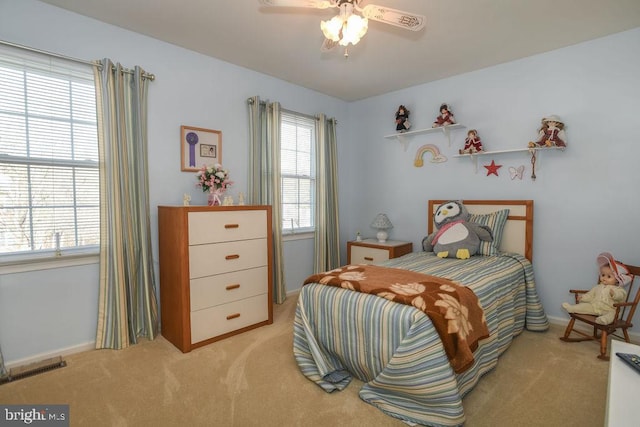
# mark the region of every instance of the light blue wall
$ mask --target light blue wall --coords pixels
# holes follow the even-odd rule
[[[231,171],[236,184],[231,194],[246,190],[247,120],[245,99],[253,95],[280,101],[285,108],[309,114],[323,112],[338,119],[340,194],[340,220],[344,252],[345,242],[358,231],[373,234],[368,225],[377,212],[387,212],[395,226],[390,237],[413,241],[415,250],[426,233],[426,201],[430,198],[526,198],[535,200],[534,266],[540,294],[549,315],[564,319],[560,306],[570,287],[590,287],[596,279],[595,256],[606,249],[629,263],[640,263],[639,227],[633,220],[639,210],[638,187],[640,175],[635,158],[640,124],[640,29],[525,59],[350,104],[276,79],[46,5],[34,0],[0,0],[0,39],[84,59],[111,58],[127,66],[140,65],[158,77],[151,86],[149,102],[150,178],[151,206],[182,203],[182,193],[191,192],[193,204],[205,204],[205,197],[194,188],[194,176],[179,171],[179,129],[181,124],[223,130],[223,162]],[[9,364],[83,345],[94,340],[97,298],[97,265],[25,273],[0,275],[0,345]],[[495,156],[496,162],[504,164],[499,177],[486,177],[482,166],[476,175],[469,160],[451,157],[463,143],[464,131],[454,131],[450,148],[441,135],[419,135],[411,138],[408,150],[382,136],[394,133],[393,116],[399,103],[409,106],[414,129],[429,127],[441,102],[450,102],[459,122],[478,129],[487,150],[524,147],[535,135],[541,116],[557,113],[567,124],[568,150],[541,154],[536,183],[528,179],[530,169],[522,181],[510,181],[506,169],[511,165],[530,164],[525,153]],[[297,290],[302,279],[312,272],[312,241],[299,239],[284,245],[287,291]],[[450,160],[441,164],[426,163],[421,169],[412,166],[416,150],[424,144],[435,144]],[[154,210],[151,229],[156,230],[157,218]],[[157,232],[152,241],[157,256]]]
[[[28,357],[35,357],[40,360],[51,356],[48,352],[61,349],[75,350],[84,346],[91,348],[95,338],[97,322],[98,281],[99,277],[97,265],[83,265],[73,267],[42,270],[33,272],[0,275],[0,341],[5,359],[5,363],[10,364],[13,360]]]
[[[308,114],[324,113],[347,124],[347,104],[340,100],[240,67],[59,9],[34,0],[0,0],[0,39],[11,42],[86,60],[108,57],[128,67],[139,65],[157,76],[149,91],[149,143],[150,203],[152,210],[153,248],[157,274],[157,205],[182,204],[183,192],[192,193],[192,204],[206,204],[206,196],[195,187],[195,173],[180,172],[180,125],[222,130],[222,161],[230,171],[235,184],[230,193],[235,196],[241,191],[246,194],[248,141],[247,130],[247,98],[258,94],[262,99],[278,100],[283,108]],[[94,341],[97,313],[97,295],[98,265],[64,269],[46,270],[32,273],[0,274],[0,344],[7,364],[34,358],[38,360],[42,355],[85,345]],[[313,266],[313,240],[296,240],[285,244],[287,290],[298,289],[301,279],[311,274]],[[342,130],[338,128],[338,139],[345,139]]]
[[[345,236],[354,236],[357,230],[373,231],[367,226],[377,212],[386,212],[394,225],[390,238],[413,241],[416,250],[426,233],[427,200],[447,198],[475,199],[533,199],[535,203],[534,266],[540,297],[548,314],[559,319],[567,318],[559,304],[568,299],[569,288],[589,288],[597,282],[596,255],[607,250],[625,262],[636,265],[640,262],[640,213],[638,150],[640,129],[640,28],[593,41],[354,103],[349,106],[350,133],[347,139],[355,152],[349,165],[353,170],[342,194],[350,210],[341,220],[345,227]],[[410,147],[405,153],[399,143],[382,137],[394,133],[394,112],[401,103],[411,110],[412,129],[430,128],[441,102],[450,103],[459,123],[478,130],[486,150],[503,150],[525,147],[536,135],[542,117],[552,114],[560,116],[566,124],[568,147],[564,152],[542,152],[538,158],[535,182],[530,179],[531,167],[527,152],[483,157],[477,175],[469,159],[453,157],[464,144],[465,130],[453,131],[451,148],[442,135],[424,134],[409,137]],[[435,164],[429,162],[430,154],[424,154],[425,165],[420,168],[412,166],[416,151],[424,144],[436,144],[449,161]],[[522,180],[511,180],[507,167],[525,165],[527,169]],[[483,166],[493,160],[502,165],[498,176],[487,176]]]

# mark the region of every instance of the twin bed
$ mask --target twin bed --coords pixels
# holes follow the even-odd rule
[[[434,426],[452,426],[464,424],[465,418],[461,398],[472,389],[483,375],[495,367],[500,356],[523,330],[544,331],[549,325],[536,291],[532,266],[533,200],[484,201],[463,200],[472,216],[471,220],[491,227],[495,241],[483,243],[478,254],[466,260],[439,258],[430,252],[417,251],[375,266],[347,266],[310,277],[299,293],[294,323],[294,355],[301,372],[327,392],[344,389],[354,376],[365,383],[359,393],[362,400],[407,423]],[[430,200],[427,232],[432,233],[434,211],[445,200]]]

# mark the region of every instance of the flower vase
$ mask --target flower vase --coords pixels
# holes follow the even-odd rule
[[[208,206],[219,206],[222,204],[221,201],[221,196],[223,195],[224,191],[225,190],[220,189],[216,189],[216,190],[209,192],[208,201]]]

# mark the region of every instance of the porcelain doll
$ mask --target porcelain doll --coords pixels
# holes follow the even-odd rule
[[[400,105],[396,113],[396,131],[401,132],[401,133],[405,132],[409,129],[411,125],[408,120],[409,112],[404,105]]]
[[[566,138],[564,130],[564,124],[557,116],[553,115],[542,119],[541,123],[541,127],[539,130],[538,139],[534,142],[529,143],[529,148],[538,147],[566,147]]]
[[[454,116],[452,112],[447,104],[442,104],[439,109],[440,113],[434,122],[432,127],[440,127],[455,124],[456,122]]]
[[[472,129],[468,131],[467,137],[465,140],[465,144],[463,149],[459,150],[459,154],[472,154],[482,152],[483,150],[482,142],[481,141],[476,130]]]
[[[597,257],[597,261],[599,268],[599,283],[586,293],[580,296],[577,304],[572,305],[568,303],[563,303],[562,306],[567,312],[572,313],[588,314],[597,316],[596,323],[605,325],[613,322],[616,313],[616,309],[613,304],[626,301],[627,292],[624,288],[631,280],[626,267],[621,263],[615,260],[610,253],[602,253]]]

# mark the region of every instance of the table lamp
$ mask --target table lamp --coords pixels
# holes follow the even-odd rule
[[[373,228],[378,229],[378,232],[376,236],[378,240],[378,242],[383,243],[387,241],[388,234],[386,230],[392,228],[393,226],[391,222],[388,217],[384,214],[380,213],[374,219],[370,226]]]

